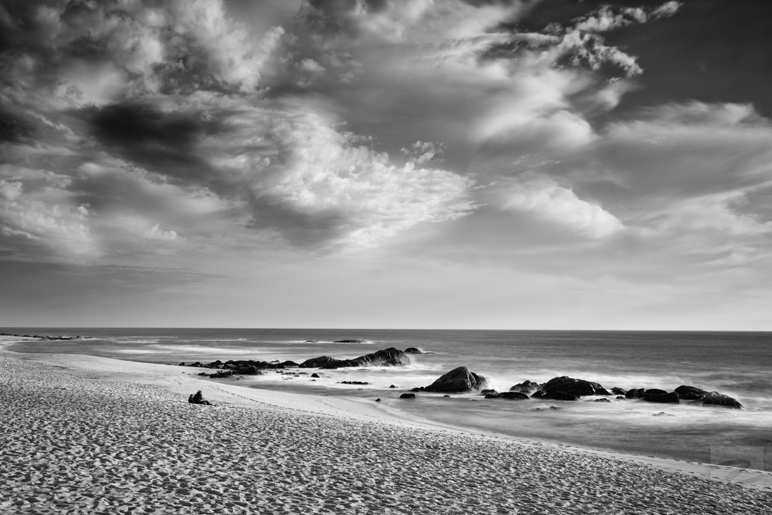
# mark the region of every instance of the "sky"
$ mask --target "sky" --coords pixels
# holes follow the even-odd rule
[[[111,2],[9,0],[0,9],[0,327],[299,327],[508,329],[772,330],[772,95],[772,40],[767,36],[772,3],[728,0],[639,1],[507,0],[119,0]]]

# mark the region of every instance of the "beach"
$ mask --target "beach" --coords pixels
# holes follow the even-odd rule
[[[590,513],[767,514],[772,503],[772,481],[769,473],[673,460],[628,456],[481,433],[426,422],[370,401],[334,396],[302,395],[213,383],[196,377],[196,369],[79,355],[1,353],[0,358],[1,475],[4,486],[0,502],[0,513],[451,513],[585,514]],[[212,406],[188,404],[188,396],[200,389]]]

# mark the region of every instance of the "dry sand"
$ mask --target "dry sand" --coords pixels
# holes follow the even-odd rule
[[[248,389],[199,379],[193,369],[70,355],[25,355],[0,351],[0,514],[89,513],[353,513],[684,514],[772,514],[772,482],[769,474],[666,460],[638,458],[472,433],[409,420],[372,402]],[[201,389],[216,406],[189,405],[187,395]]]

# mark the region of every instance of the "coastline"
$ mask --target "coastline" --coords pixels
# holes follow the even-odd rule
[[[161,446],[178,459],[176,465],[190,472],[199,461],[213,467],[210,474],[200,468],[182,488],[161,482],[153,492],[142,492],[137,467],[152,475],[157,466],[128,449],[138,450],[132,433],[125,434],[122,447],[126,460],[112,460],[112,473],[125,479],[120,492],[133,491],[130,501],[116,500],[113,506],[146,506],[144,499],[164,498],[159,508],[203,513],[215,499],[221,508],[227,489],[222,487],[214,500],[203,494],[209,482],[231,484],[219,474],[249,475],[241,461],[262,460],[261,471],[287,474],[285,481],[259,488],[265,495],[244,486],[225,511],[236,513],[268,508],[262,501],[282,504],[284,497],[300,502],[287,510],[330,513],[432,511],[464,511],[474,505],[475,511],[497,513],[584,513],[609,509],[639,511],[644,507],[658,502],[684,513],[723,513],[719,506],[726,502],[746,513],[764,513],[772,499],[772,474],[755,470],[628,455],[528,440],[431,422],[362,399],[277,392],[198,379],[194,368],[123,361],[82,355],[22,354],[0,350],[5,398],[1,409],[13,411],[20,402],[35,404],[34,397],[54,402],[58,414],[67,418],[66,409],[80,410],[80,399],[89,406],[81,422],[102,417],[109,430],[121,431],[109,417],[121,412],[122,399],[138,410],[131,423],[152,425],[163,419],[157,435],[142,432],[145,448]],[[82,498],[76,472],[78,461],[67,444],[74,439],[82,450],[92,445],[96,435],[60,424],[60,443],[43,443],[36,431],[58,423],[51,410],[34,410],[24,425],[6,425],[4,439],[15,444],[3,451],[2,461],[11,465],[5,476],[11,496],[0,509],[40,513],[89,504],[88,496]],[[25,451],[44,456],[46,470],[58,466],[58,476],[30,479],[29,464],[20,458],[24,441],[38,447]],[[194,451],[175,431],[202,436],[218,452]],[[215,407],[188,405],[187,396],[200,389]],[[103,484],[101,493],[115,496],[115,482]],[[111,402],[88,404],[89,394],[107,398]],[[74,470],[70,483],[62,479],[61,468]],[[86,423],[92,432],[104,433],[105,427]],[[69,499],[62,496],[58,506],[56,490],[71,492]],[[91,458],[103,463],[108,457],[97,451]],[[603,490],[618,492],[611,498],[597,497]],[[306,470],[308,463],[320,465],[316,472]],[[145,406],[151,412],[146,421],[141,418]],[[14,420],[14,413],[4,413],[5,420]],[[332,480],[334,488],[318,489]],[[265,443],[262,447],[253,445],[256,439]],[[339,485],[335,477],[348,477]],[[281,453],[269,450],[278,444]],[[62,456],[51,456],[58,449]]]

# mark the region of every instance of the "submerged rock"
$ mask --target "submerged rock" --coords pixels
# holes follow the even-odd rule
[[[529,396],[524,393],[511,391],[507,392],[500,393],[502,399],[513,400],[528,400]]]
[[[415,393],[402,393],[399,398],[402,399],[412,399],[416,398],[416,397]]]
[[[443,375],[430,385],[424,388],[425,391],[447,393],[457,393],[483,389],[487,385],[487,381],[484,377],[469,371],[467,367],[461,366]]]
[[[406,349],[403,351],[407,354],[416,354],[420,355],[425,354],[421,349],[413,347],[411,347]]]

